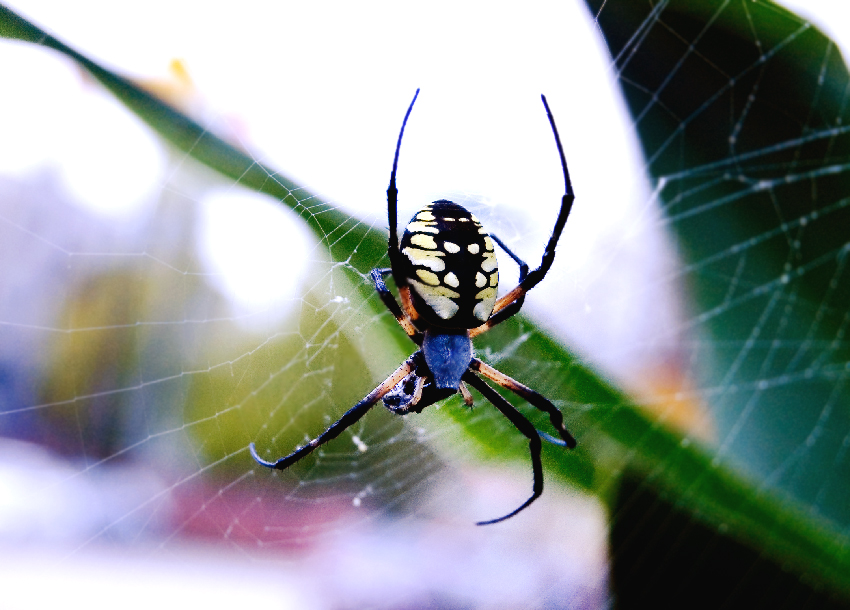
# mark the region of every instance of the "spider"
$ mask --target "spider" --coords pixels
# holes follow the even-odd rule
[[[474,400],[466,384],[471,386],[490,402],[528,439],[533,473],[533,493],[522,505],[502,517],[476,523],[482,525],[498,523],[512,517],[527,507],[543,493],[541,439],[573,449],[577,442],[564,426],[562,413],[545,397],[474,357],[471,340],[520,311],[527,292],[543,280],[554,260],[556,246],[573,204],[574,197],[565,157],[556,126],[545,96],[540,95],[557,145],[565,182],[565,190],[556,222],[539,267],[533,270],[494,235],[488,235],[475,216],[459,205],[446,200],[435,201],[417,212],[406,227],[400,243],[397,232],[397,199],[396,174],[400,149],[405,127],[419,93],[418,88],[404,117],[397,143],[387,195],[389,231],[388,250],[390,268],[372,270],[371,277],[379,297],[414,343],[420,348],[384,381],[320,435],[291,453],[272,462],[260,458],[252,442],[249,448],[254,461],[265,467],[282,470],[297,462],[350,427],[380,400],[394,414],[418,413],[429,406],[459,392],[469,407]],[[532,423],[486,382],[484,378],[516,394],[547,414],[561,440],[535,429]],[[494,242],[519,266],[519,285],[497,300],[498,272]],[[400,298],[400,305],[383,280],[389,275],[393,276]]]

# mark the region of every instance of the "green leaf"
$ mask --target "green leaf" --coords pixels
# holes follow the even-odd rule
[[[663,36],[668,13],[661,22],[647,18],[651,5],[608,0],[598,20],[615,58],[636,45],[620,79],[654,177],[672,183],[663,190],[670,227],[682,243],[702,314],[708,321],[704,329],[719,338],[725,332],[739,338],[755,328],[745,304],[782,278],[774,263],[787,258],[787,248],[771,240],[773,224],[764,222],[764,213],[736,201],[761,201],[761,190],[721,180],[726,171],[746,165],[753,180],[774,180],[788,176],[788,168],[800,161],[792,175],[801,178],[813,171],[832,195],[819,203],[835,205],[846,188],[832,176],[821,176],[828,160],[846,159],[843,148],[799,157],[809,146],[786,152],[781,145],[794,140],[786,129],[775,133],[775,151],[764,152],[771,143],[748,131],[739,150],[753,156],[728,155],[728,147],[716,141],[718,119],[700,111],[699,99],[681,92],[706,90],[703,99],[723,90],[722,84],[709,87],[696,71],[689,81],[686,72],[656,62],[689,56],[673,36],[673,53],[656,52],[652,36],[637,43],[630,37],[645,22]],[[512,319],[484,337],[478,345],[498,349],[521,333],[526,337],[513,356],[498,364],[507,374],[522,378],[527,364],[544,362],[552,366],[537,388],[561,405],[580,444],[575,452],[549,447],[545,454],[548,472],[608,499],[624,471],[636,472],[698,519],[759,550],[763,555],[843,595],[850,595],[850,541],[833,519],[825,519],[789,497],[792,490],[771,490],[755,476],[745,476],[728,461],[717,460],[713,450],[674,432],[526,319]],[[376,313],[383,307],[360,275],[379,263],[386,253],[386,236],[320,200],[276,171],[261,164],[125,78],[88,59],[0,5],[0,35],[39,44],[73,58],[175,147],[242,185],[267,194],[296,211],[327,246],[333,259],[348,262],[346,270]],[[824,248],[793,259],[792,277],[800,281],[798,298],[833,304],[844,292],[826,298],[818,263],[825,251],[837,265],[836,244],[841,242],[841,229],[823,227]],[[460,417],[460,410],[442,409],[495,454],[527,462],[527,447],[507,425],[494,429],[492,420]],[[763,237],[764,247],[747,249],[753,260],[740,307],[717,308],[718,289],[727,283],[731,271],[711,265],[736,265],[735,244],[747,245],[752,236]],[[806,28],[783,29],[770,23],[762,37],[786,68],[797,64],[779,48],[783,42],[792,56],[791,43],[798,40],[810,45]],[[704,9],[712,3],[673,3],[679,10],[669,12],[677,27],[700,31],[718,12]],[[812,337],[829,336],[847,308],[828,312],[829,321],[808,319]],[[687,78],[675,89],[665,89],[664,105],[650,103],[661,85],[648,80],[659,74]],[[400,350],[410,350],[403,333],[388,322],[384,329],[389,342],[397,342]],[[709,354],[714,371],[731,370],[722,353]],[[816,363],[821,369],[848,359],[835,351]],[[799,138],[812,137],[813,119],[799,121]],[[758,380],[775,379],[771,371],[750,372],[744,367],[741,374]],[[718,177],[714,192],[702,193],[706,173]],[[797,223],[808,212],[788,210],[785,220]],[[771,124],[780,110],[769,107],[761,120]],[[790,17],[773,9],[769,16],[785,24]],[[728,28],[735,32],[744,21],[735,17]],[[759,61],[749,59],[747,65],[754,74]],[[824,144],[821,138],[813,137],[812,150]],[[737,86],[729,95],[742,95],[746,88]],[[665,111],[679,102],[687,106],[677,111]],[[542,420],[525,407],[525,411],[544,427]],[[687,128],[682,130],[682,116],[688,118]],[[788,201],[793,200],[793,185],[789,187]],[[823,88],[824,104],[831,93]],[[701,212],[707,201],[712,210]],[[812,111],[811,100],[802,107]]]
[[[847,94],[850,78],[841,54],[830,39],[795,15],[770,3],[671,2],[650,19],[651,7],[632,2],[609,3],[598,20],[613,56],[622,58],[621,86],[637,127],[652,178],[663,187],[660,192],[670,228],[686,258],[683,275],[698,304],[697,329],[712,338],[704,354],[704,385],[721,389],[712,401],[727,455],[844,526],[850,525],[850,488],[834,482],[850,480],[850,461],[834,461],[842,453],[850,423],[850,389],[844,384],[850,352],[844,336],[850,311],[850,288],[846,267],[850,230],[850,187]],[[804,461],[788,469],[788,456],[817,440]],[[639,44],[628,38],[642,23],[649,26]]]

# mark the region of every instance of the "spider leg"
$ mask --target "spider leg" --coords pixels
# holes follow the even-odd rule
[[[537,392],[474,357],[469,369],[477,372],[501,386],[515,393],[540,410],[548,414],[551,423],[568,448],[572,449],[576,447],[577,443],[575,439],[565,427],[563,421],[563,414],[547,399]]]
[[[385,283],[383,278],[387,275],[391,274],[391,269],[382,269],[376,268],[371,271],[370,276],[375,284],[375,288],[382,301],[394,316],[399,324],[413,341],[418,345],[422,345],[423,335],[415,327],[408,316],[404,313]]]
[[[283,470],[308,455],[319,446],[335,438],[346,429],[358,421],[369,409],[412,371],[415,366],[413,358],[409,358],[393,373],[383,382],[321,434],[302,447],[283,457],[273,462],[267,461],[259,457],[253,442],[248,446],[251,454],[256,462],[265,467]]]
[[[402,277],[397,273],[399,265],[398,262],[400,254],[397,227],[397,204],[398,190],[396,186],[396,177],[399,153],[405,127],[419,93],[418,88],[405,115],[398,139],[394,157],[389,186],[387,190],[389,234],[388,249],[388,254],[395,278]]]
[[[494,234],[490,234],[491,238],[516,262],[520,269],[519,278],[519,282],[523,281],[528,273],[529,269],[529,265],[521,259],[504,244],[504,242]]]
[[[565,191],[562,197],[561,207],[552,233],[546,247],[540,266],[529,274],[520,284],[524,292],[529,290],[543,279],[554,261],[556,246],[567,220],[575,198],[563,149],[556,125],[545,96],[541,94],[541,99],[544,105],[556,143],[561,163],[565,184]]]
[[[537,431],[542,440],[554,445],[562,447],[568,447],[567,442],[561,439],[555,437],[543,431],[538,429]]]
[[[521,306],[525,293],[538,284],[545,276],[551,267],[554,260],[556,247],[571,210],[575,198],[562,145],[554,119],[545,96],[541,96],[556,143],[561,163],[565,184],[565,191],[562,197],[560,210],[552,233],[544,251],[540,266],[521,278],[516,287],[496,302],[493,315],[496,319],[472,330],[470,335],[475,336],[481,333],[518,312],[520,307],[511,307],[514,303],[519,302]],[[506,249],[516,261],[518,259]],[[505,309],[509,309],[507,313],[502,313]]]
[[[499,518],[486,521],[478,522],[477,525],[486,525],[501,522],[515,515],[527,507],[543,493],[543,474],[541,456],[542,442],[533,424],[505,399],[493,389],[484,381],[471,372],[467,372],[462,379],[468,383],[476,389],[504,415],[508,418],[513,425],[525,436],[529,439],[529,448],[531,456],[533,475],[533,493],[523,504],[513,511]]]

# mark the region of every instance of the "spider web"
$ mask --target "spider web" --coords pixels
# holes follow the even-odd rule
[[[523,347],[541,334],[556,340],[651,409],[661,404],[667,423],[716,447],[716,457],[793,496],[847,531],[850,418],[844,389],[847,373],[846,238],[824,239],[820,225],[846,229],[847,198],[830,179],[849,168],[840,144],[844,103],[824,116],[836,46],[820,48],[821,74],[796,102],[810,109],[810,121],[756,149],[748,140],[749,118],[777,104],[761,68],[806,39],[812,24],[753,3],[716,2],[709,24],[743,9],[752,25],[743,71],[704,61],[708,93],[685,112],[670,110],[671,89],[708,34],[670,17],[665,1],[649,7],[637,26],[619,33],[620,53],[610,58],[599,31],[611,7],[599,2],[593,22],[583,6],[530,5],[521,15],[470,4],[409,18],[377,4],[365,12],[343,4],[318,8],[245,3],[237,16],[171,3],[132,10],[91,5],[102,19],[82,21],[51,3],[17,2],[13,6],[72,46],[131,75],[283,175],[269,173],[268,180],[303,185],[294,211],[201,167],[188,155],[168,147],[71,63],[40,47],[2,41],[8,83],[0,184],[0,435],[0,544],[17,549],[4,567],[24,592],[46,562],[67,571],[65,591],[91,582],[123,584],[138,600],[205,596],[206,604],[271,603],[304,607],[438,605],[537,607],[565,602],[606,607],[606,528],[612,520],[599,501],[548,476],[545,496],[499,531],[471,524],[509,512],[527,497],[532,479],[526,462],[490,459],[464,431],[471,421],[519,452],[527,442],[479,398],[470,412],[456,398],[403,419],[377,407],[343,435],[285,473],[270,473],[254,464],[245,448],[252,441],[269,460],[314,437],[389,374],[414,348],[369,292],[359,256],[388,264],[370,245],[387,230],[384,193],[400,121],[415,88],[423,88],[407,129],[399,166],[400,223],[427,201],[446,197],[466,206],[530,265],[538,264],[564,189],[556,151],[538,94],[545,91],[561,132],[577,198],[551,273],[526,299],[525,319],[477,345],[479,356],[545,394],[571,369],[555,357],[524,358]],[[649,82],[630,71],[630,61],[662,29],[680,48]],[[703,117],[723,106],[725,150],[691,158],[684,142],[704,132]],[[302,220],[328,214],[324,201],[356,219],[317,236]],[[723,214],[733,205],[761,207],[736,234]],[[667,139],[645,131],[657,112],[674,124]],[[557,399],[569,424],[594,407]],[[516,266],[499,252],[503,287],[516,282]],[[142,567],[156,586],[141,591],[128,575]],[[782,205],[793,187],[810,206],[790,209]],[[763,33],[776,19],[778,40]],[[619,84],[636,118],[628,117]]]

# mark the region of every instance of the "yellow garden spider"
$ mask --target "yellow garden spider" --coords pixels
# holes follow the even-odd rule
[[[399,245],[397,231],[397,202],[396,173],[400,148],[406,124],[419,94],[418,89],[404,117],[399,135],[387,194],[389,230],[388,252],[391,268],[372,270],[371,277],[380,298],[419,349],[384,381],[320,435],[292,453],[273,462],[260,459],[252,442],[249,447],[253,458],[262,466],[283,470],[337,436],[360,419],[380,399],[391,412],[401,415],[421,410],[460,391],[468,407],[474,402],[466,383],[476,389],[503,414],[529,441],[533,474],[533,493],[521,506],[503,517],[477,523],[483,525],[496,523],[516,515],[543,493],[542,439],[573,449],[577,442],[564,426],[562,414],[548,399],[474,357],[471,339],[514,315],[521,309],[526,293],[543,279],[553,263],[556,245],[569,215],[574,198],[564,153],[554,120],[545,97],[541,96],[557,145],[565,181],[565,189],[556,223],[538,268],[533,271],[495,236],[488,235],[476,218],[460,205],[444,200],[434,201],[415,214],[406,228]],[[532,423],[484,381],[483,377],[513,392],[547,414],[562,441],[535,429]],[[494,241],[520,266],[519,283],[513,290],[497,300],[498,272]],[[384,278],[391,273],[402,301],[400,305],[385,284]]]

